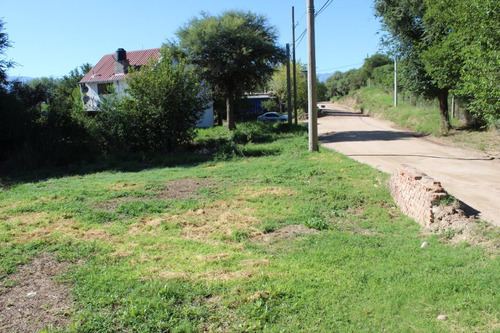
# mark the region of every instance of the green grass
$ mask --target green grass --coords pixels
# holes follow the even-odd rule
[[[247,332],[251,331],[282,332],[500,332],[500,264],[497,251],[463,243],[455,246],[436,236],[425,236],[415,222],[397,211],[386,187],[387,175],[325,149],[317,153],[308,153],[306,133],[297,126],[291,130],[285,125],[247,124],[231,135],[221,128],[202,130],[197,140],[198,149],[211,151],[208,156],[191,157],[198,163],[138,168],[128,172],[112,170],[47,179],[35,182],[19,182],[0,190],[0,275],[4,281],[18,266],[44,251],[53,252],[58,260],[72,262],[72,267],[64,277],[72,283],[76,309],[69,332],[187,332],[210,331]],[[500,234],[489,226],[483,236],[498,242]],[[439,314],[448,314],[448,321],[436,320]],[[425,240],[432,244],[424,249],[419,246]],[[189,194],[179,195],[183,188],[190,188]],[[174,195],[166,190],[178,185]],[[291,228],[298,233],[283,233]]]
[[[426,134],[431,134],[437,136],[441,136],[439,108],[436,102],[422,100],[410,102],[402,100],[398,100],[398,107],[394,108],[393,96],[377,88],[369,87],[365,87],[355,92],[354,96],[360,107],[364,110],[382,117],[402,126],[410,128],[416,132]],[[451,119],[452,126],[457,126],[461,123],[455,119]]]
[[[378,88],[370,87],[366,87],[354,92],[348,99],[353,100],[358,108],[376,116],[393,122],[399,125],[410,129],[415,132],[427,135],[430,134],[441,138],[461,147],[472,148],[496,154],[500,153],[500,137],[497,130],[489,130],[466,129],[463,121],[452,118],[450,120],[453,128],[450,132],[443,136],[440,126],[440,117],[437,101],[428,101],[421,98],[410,97],[399,99],[397,108],[394,108],[393,95]]]

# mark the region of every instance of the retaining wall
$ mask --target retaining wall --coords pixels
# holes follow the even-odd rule
[[[400,209],[403,213],[413,218],[424,227],[428,227],[435,222],[435,207],[440,205],[440,202],[443,198],[448,197],[448,194],[444,189],[439,182],[419,171],[406,165],[402,165],[392,176],[390,180],[390,187],[393,198]]]

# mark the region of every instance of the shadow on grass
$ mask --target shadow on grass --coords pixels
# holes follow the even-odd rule
[[[11,168],[0,169],[0,189],[23,183],[44,181],[50,178],[57,178],[71,176],[82,176],[105,171],[122,172],[140,172],[145,170],[172,167],[178,167],[191,168],[209,162],[213,162],[243,157],[255,157],[279,155],[282,150],[264,146],[246,146],[247,143],[269,143],[279,139],[280,135],[286,133],[294,133],[299,134],[305,130],[303,126],[283,124],[269,124],[256,122],[248,124],[242,124],[238,130],[229,134],[228,137],[214,137],[201,139],[186,146],[173,153],[158,152],[140,153],[119,153],[95,158],[96,162],[79,161],[69,165],[22,170]]]

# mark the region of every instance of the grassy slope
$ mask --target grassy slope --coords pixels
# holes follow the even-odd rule
[[[70,331],[87,332],[131,331],[136,332],[167,331],[187,332],[191,331],[342,332],[456,332],[500,331],[500,263],[498,253],[463,243],[457,246],[449,245],[437,236],[424,236],[415,222],[401,215],[395,208],[385,184],[388,176],[323,148],[317,153],[308,153],[305,135],[296,132],[253,136],[261,141],[272,138],[278,141],[235,147],[247,157],[230,158],[230,147],[218,153],[219,159],[199,164],[152,168],[134,172],[107,171],[21,184],[0,191],[0,274],[4,280],[19,265],[42,251],[52,251],[58,259],[75,263],[64,278],[72,282],[77,308]],[[172,185],[174,180],[199,185],[191,197],[165,197],[165,189]],[[320,229],[314,233],[309,229],[294,227],[303,234],[276,237],[283,228],[292,224]],[[225,134],[224,130],[214,129],[201,132],[199,142],[211,143],[214,136]],[[438,314],[448,314],[448,321],[437,321]],[[423,250],[419,245],[425,240],[432,244]]]
[[[419,102],[417,106],[411,104],[400,100],[397,108],[393,108],[393,95],[387,93],[377,88],[370,88],[366,87],[357,91],[347,99],[354,100],[355,106],[377,116],[391,121],[402,126],[409,128],[418,133],[431,134],[463,147],[467,147],[482,150],[496,154],[500,153],[500,137],[497,131],[493,130],[489,131],[482,131],[459,129],[463,125],[458,119],[451,119],[452,125],[455,129],[450,132],[447,136],[442,136],[440,129],[440,119],[438,106],[428,102]]]

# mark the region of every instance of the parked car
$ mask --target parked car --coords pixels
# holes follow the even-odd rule
[[[279,114],[280,113],[274,112],[268,112],[258,116],[258,118],[257,119],[261,121],[275,122],[282,121],[288,121],[288,116]]]

